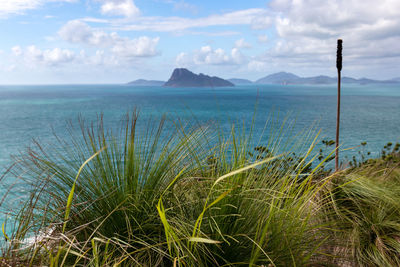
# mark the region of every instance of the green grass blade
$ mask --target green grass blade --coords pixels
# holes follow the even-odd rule
[[[79,169],[74,181],[70,192],[67,200],[66,209],[64,218],[64,222],[63,226],[62,233],[64,233],[67,223],[71,209],[71,206],[74,194],[76,182],[80,175],[84,167],[93,159],[102,152],[105,148],[104,146],[103,148],[102,148],[90,157],[83,163]]]

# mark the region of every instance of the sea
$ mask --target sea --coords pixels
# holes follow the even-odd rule
[[[233,87],[209,88],[179,88],[143,86],[136,87],[125,85],[48,85],[0,86],[0,170],[3,174],[13,162],[14,156],[24,152],[35,138],[42,144],[50,143],[54,138],[54,132],[60,137],[67,136],[66,128],[69,121],[77,122],[79,116],[88,121],[95,121],[101,113],[108,128],[117,128],[126,115],[137,109],[140,113],[139,120],[157,120],[164,114],[168,120],[196,121],[201,123],[218,122],[223,125],[222,129],[229,130],[231,124],[244,122],[247,128],[253,123],[255,133],[262,131],[268,118],[289,119],[294,121],[294,132],[304,131],[313,126],[321,130],[321,137],[330,140],[335,139],[337,92],[337,86],[333,85],[240,85]],[[361,142],[367,142],[366,148],[373,157],[379,156],[382,148],[387,142],[400,142],[400,84],[370,84],[366,85],[350,84],[342,84],[340,142],[343,149],[358,147]],[[0,199],[8,185],[14,182],[4,178],[0,190]],[[346,149],[346,154],[353,153]]]

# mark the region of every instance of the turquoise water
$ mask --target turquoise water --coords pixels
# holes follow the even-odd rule
[[[79,114],[89,120],[95,120],[98,114],[102,112],[107,126],[117,127],[126,113],[136,108],[140,109],[141,116],[144,120],[152,116],[156,118],[165,113],[172,119],[193,120],[194,116],[200,122],[217,120],[227,127],[234,120],[250,122],[257,104],[256,131],[261,129],[271,112],[282,119],[286,115],[296,119],[295,131],[300,131],[309,128],[311,124],[318,122],[318,126],[327,139],[334,139],[336,120],[336,86],[290,86],[268,85],[237,86],[233,88],[175,88],[153,87],[131,87],[123,85],[58,85],[54,86],[0,86],[0,166],[3,171],[12,163],[11,155],[20,153],[32,142],[32,138],[38,138],[44,145],[52,140],[52,130],[62,137],[66,134],[65,127],[68,120],[76,121]],[[356,146],[363,141],[368,141],[368,149],[376,156],[387,141],[400,142],[400,85],[342,85],[341,142],[344,148]]]
[[[257,117],[256,128],[262,128],[266,119],[272,112],[283,118],[287,114],[296,120],[296,129],[300,130],[309,127],[313,122],[317,122],[322,131],[322,135],[329,139],[334,139],[336,120],[336,86],[291,86],[265,85],[239,86],[232,88],[219,88],[215,89],[199,88],[132,87],[121,85],[63,85],[61,86],[0,86],[0,165],[4,170],[12,161],[9,155],[16,154],[30,144],[33,138],[39,138],[43,144],[52,138],[52,129],[59,135],[63,137],[67,120],[76,121],[80,114],[88,120],[95,120],[99,113],[104,113],[106,123],[111,127],[117,127],[124,115],[135,108],[139,109],[143,120],[152,115],[155,119],[165,112],[170,118],[190,120],[194,117],[200,121],[218,120],[227,124],[234,120],[250,121],[257,105]],[[342,89],[341,138],[344,147],[356,146],[362,141],[367,141],[370,150],[377,153],[387,141],[395,142],[400,140],[400,85],[344,85]]]

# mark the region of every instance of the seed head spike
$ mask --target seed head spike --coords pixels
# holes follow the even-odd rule
[[[336,66],[339,72],[340,71],[342,70],[342,43],[343,43],[342,39],[338,39],[337,42],[337,53]]]

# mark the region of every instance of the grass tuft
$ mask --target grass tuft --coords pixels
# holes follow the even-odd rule
[[[280,126],[274,121],[267,122],[264,131],[256,136],[252,128],[232,126],[227,134],[217,125],[200,126],[168,121],[164,117],[157,121],[141,122],[136,112],[125,118],[120,129],[107,129],[101,115],[96,123],[87,123],[81,118],[77,129],[72,123],[69,128],[70,138],[58,138],[55,144],[44,146],[37,142],[25,153],[20,156],[8,175],[13,174],[30,186],[28,195],[17,211],[9,214],[8,226],[14,222],[10,230],[3,223],[2,232],[6,240],[0,260],[10,265],[18,263],[25,266],[293,266],[400,266],[400,182],[397,146],[387,145],[388,152],[384,158],[363,162],[352,168],[331,174],[327,168],[335,150],[328,152],[326,157],[321,151],[315,151],[320,134],[312,130],[293,136],[291,123],[286,119]]]

